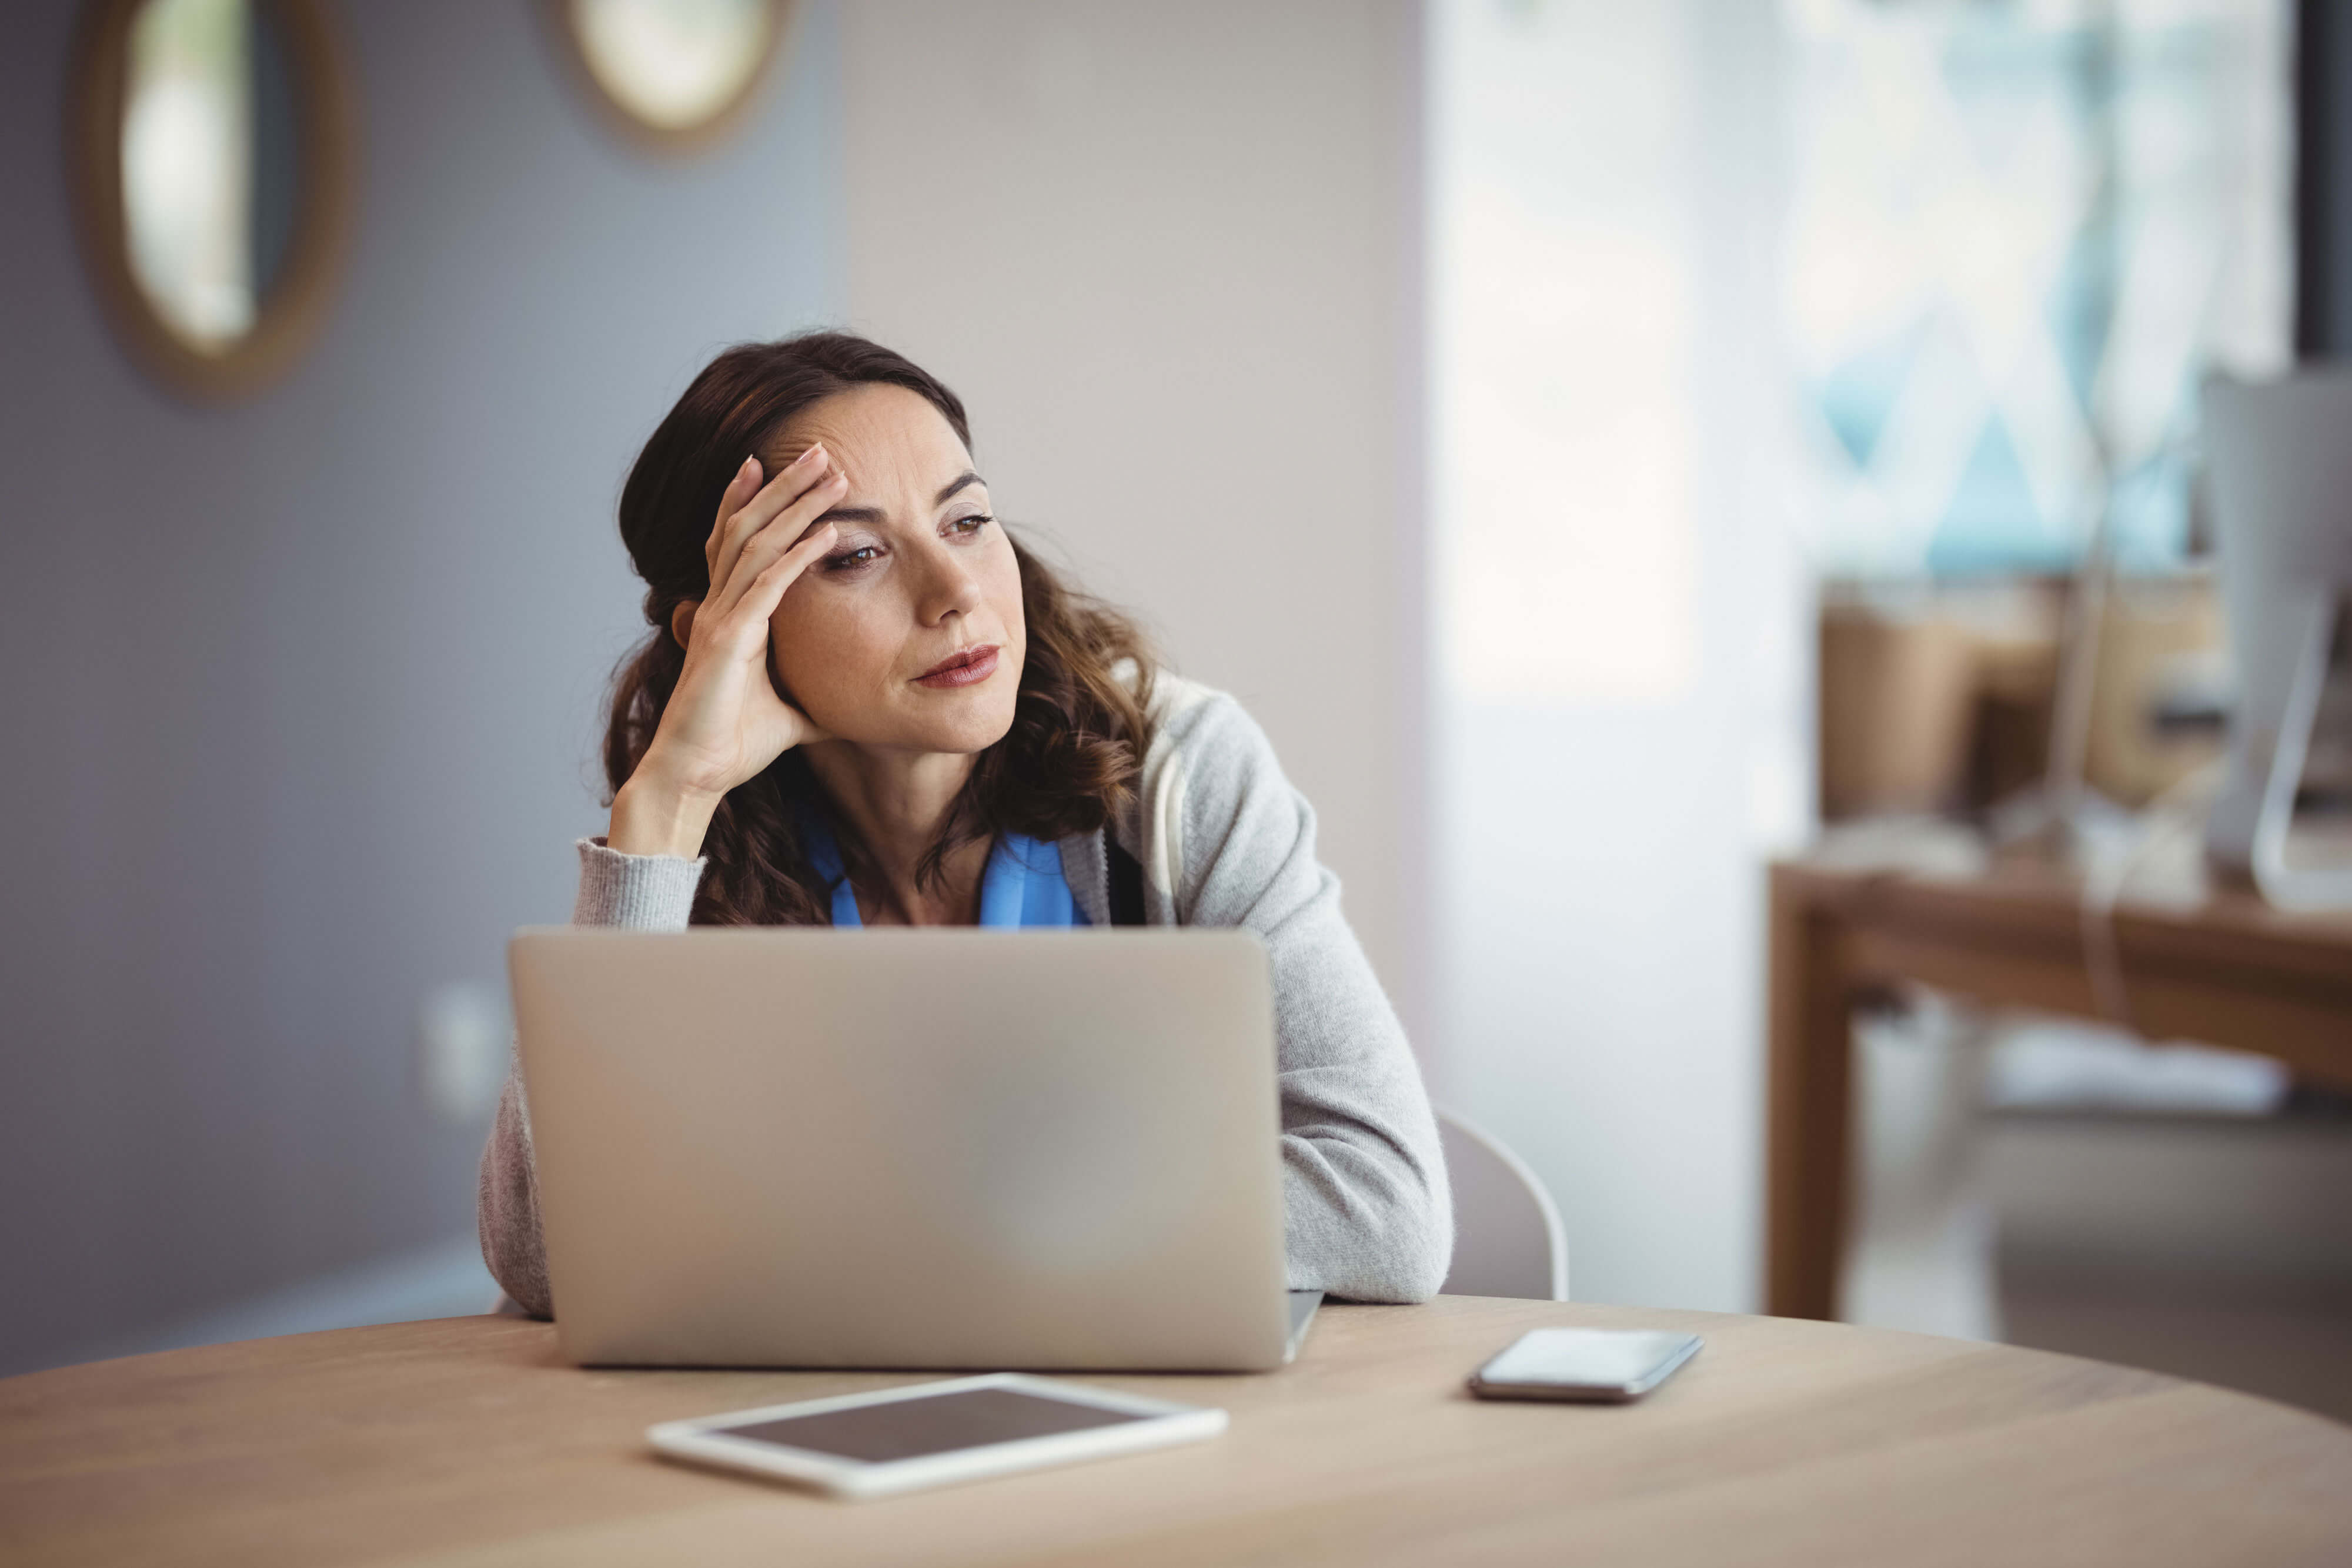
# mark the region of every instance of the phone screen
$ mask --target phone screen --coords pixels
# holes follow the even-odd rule
[[[1670,1370],[1697,1348],[1695,1335],[1671,1332],[1554,1328],[1531,1331],[1478,1370],[1479,1381],[1491,1385],[1639,1389]]]
[[[711,1435],[820,1453],[847,1460],[883,1463],[1068,1432],[1123,1425],[1154,1417],[999,1388],[983,1388],[887,1402],[710,1429]]]

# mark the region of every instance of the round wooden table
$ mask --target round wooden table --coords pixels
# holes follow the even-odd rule
[[[830,1564],[1769,1563],[1900,1565],[2352,1563],[2352,1427],[2242,1395],[2060,1355],[1803,1321],[1446,1297],[1423,1308],[1326,1307],[1296,1365],[1260,1376],[1111,1376],[1089,1381],[1230,1409],[1231,1430],[1213,1442],[869,1503],[850,1503],[657,1460],[641,1434],[662,1420],[913,1380],[908,1375],[576,1370],[556,1361],[551,1327],[499,1317],[456,1319],[251,1342],[64,1368],[0,1381],[0,1563],[36,1563]],[[1558,1323],[1694,1329],[1707,1347],[1665,1387],[1631,1406],[1476,1403],[1462,1377],[1526,1328]]]

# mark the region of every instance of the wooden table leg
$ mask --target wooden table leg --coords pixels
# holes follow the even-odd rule
[[[1852,1063],[1851,988],[1844,967],[1843,931],[1837,919],[1811,904],[1799,879],[1775,867],[1770,879],[1766,1238],[1766,1312],[1778,1316],[1830,1319],[1836,1317],[1837,1276],[1848,1216]]]

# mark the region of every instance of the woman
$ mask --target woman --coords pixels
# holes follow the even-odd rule
[[[1362,1301],[1422,1301],[1436,1291],[1451,1257],[1450,1202],[1433,1117],[1400,1026],[1339,910],[1337,881],[1315,861],[1313,812],[1286,781],[1262,733],[1232,699],[1159,672],[1130,622],[1075,595],[994,521],[959,399],[904,357],[847,334],[820,333],[727,351],[701,373],[648,441],[622,494],[621,523],[654,631],[619,673],[604,751],[613,801],[608,836],[583,841],[576,923],[677,930],[690,924],[1198,925],[1249,927],[1266,946],[1275,986],[1289,1283]],[[533,1313],[551,1316],[523,1084],[511,1073],[483,1160],[479,1215],[485,1260],[508,1293]]]

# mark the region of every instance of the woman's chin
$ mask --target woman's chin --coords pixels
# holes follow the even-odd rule
[[[943,752],[977,753],[1001,741],[1012,727],[1017,701],[1014,680],[1001,669],[996,678],[964,690],[923,691],[915,718],[918,727],[930,739],[929,748]]]
[[[1007,704],[1003,712],[973,714],[967,722],[940,727],[936,733],[936,743],[930,749],[971,755],[983,751],[1004,738],[1012,727],[1013,714]]]
[[[863,723],[848,717],[832,725],[816,719],[835,741],[880,750],[970,755],[983,751],[1003,739],[1012,727],[1014,704],[1009,700],[991,700],[990,694],[973,693],[962,700],[926,705],[929,711],[896,716],[897,722],[876,724],[868,715]]]

